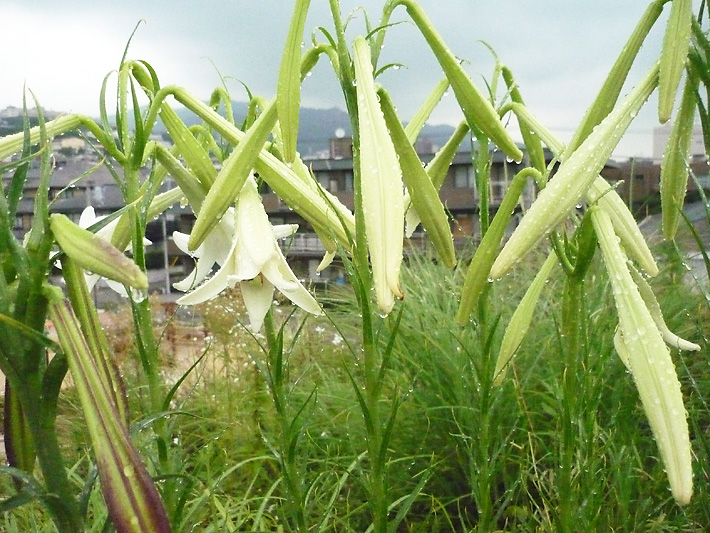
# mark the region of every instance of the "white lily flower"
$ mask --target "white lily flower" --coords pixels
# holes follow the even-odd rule
[[[186,292],[200,283],[210,274],[215,264],[224,265],[230,250],[231,245],[225,246],[225,243],[231,243],[233,239],[235,220],[233,208],[229,208],[225,214],[205,240],[194,252],[189,251],[188,246],[189,235],[177,231],[173,233],[173,240],[175,244],[182,252],[197,258],[195,269],[183,280],[172,285],[175,289]]]
[[[87,206],[80,215],[78,225],[82,228],[87,229],[107,216],[96,216],[93,206]],[[95,234],[110,243],[114,232],[119,223],[120,217],[109,223],[105,226],[98,230]],[[124,297],[129,296],[122,283],[105,278],[104,280],[113,291]],[[101,277],[98,274],[90,273],[85,273],[86,282],[90,292]],[[150,240],[144,238],[143,241],[145,245],[153,244]],[[130,243],[124,251],[131,251]],[[60,266],[57,261],[57,266]]]
[[[240,192],[234,212],[232,231],[228,220],[216,236],[210,236],[196,252],[203,264],[196,267],[195,277],[213,265],[218,259],[208,264],[214,258],[220,258],[220,248],[224,249],[226,236],[231,239],[231,246],[221,265],[221,269],[210,279],[176,302],[182,305],[194,305],[212,298],[227,288],[231,288],[239,283],[253,331],[259,331],[273,299],[273,292],[275,287],[294,303],[309,313],[319,315],[323,313],[316,300],[299,281],[288,265],[275,239],[289,236],[297,229],[297,225],[284,225],[272,226],[265,212],[254,178],[250,176]]]

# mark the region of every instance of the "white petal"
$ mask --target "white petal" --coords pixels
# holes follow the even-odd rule
[[[288,237],[292,235],[296,232],[298,228],[298,224],[285,224],[281,225],[276,225],[272,227],[274,239],[280,239]]]
[[[187,245],[189,237],[190,235],[176,231],[173,231],[173,240],[178,249],[184,253],[190,255],[198,257],[200,256],[196,253],[200,251],[201,247],[194,253],[189,252]]]
[[[235,239],[224,265],[214,276],[191,292],[177,300],[177,303],[181,305],[194,305],[205,301],[215,296],[221,292],[228,286],[233,286],[234,282],[229,279],[233,276],[237,244]]]
[[[87,206],[82,212],[80,216],[78,225],[83,228],[87,228],[93,224],[96,220],[95,209],[91,206]]]
[[[100,278],[101,277],[97,274],[89,274],[85,273],[85,278],[88,289],[90,291],[92,290],[97,282]]]
[[[188,292],[192,287],[196,286],[199,282],[197,274],[197,268],[193,268],[190,274],[189,274],[182,280],[173,284],[174,288],[182,292]],[[199,265],[199,261],[197,264]]]
[[[128,297],[128,294],[126,290],[124,285],[118,282],[105,278],[103,279],[111,289],[118,294],[123,297]]]
[[[277,246],[274,239],[272,226],[265,211],[254,179],[252,178],[247,180],[238,197],[236,215],[236,230],[242,251],[247,254],[259,270],[274,256]]]
[[[326,252],[316,270],[317,274],[323,270],[329,266],[332,262],[335,256],[336,252],[332,251],[333,252]]]
[[[183,291],[187,291],[206,278],[212,270],[214,264],[224,265],[233,246],[234,234],[234,211],[230,208],[199,248],[190,254],[187,246],[189,235],[178,232],[173,232],[173,240],[178,248],[185,253],[198,258],[195,268],[185,279],[172,285],[177,289]]]
[[[249,318],[252,331],[257,332],[261,329],[264,319],[272,303],[274,286],[267,280],[258,275],[255,279],[241,282],[240,287]]]
[[[263,270],[264,275],[277,289],[294,303],[306,311],[313,314],[318,315],[323,314],[320,306],[315,299],[298,280],[287,263],[282,253],[278,250],[277,257],[266,265]]]
[[[224,290],[228,285],[228,273],[225,268],[219,270],[214,276],[194,290],[177,300],[177,303],[181,305],[196,305],[212,298]]]
[[[118,225],[120,219],[118,218],[112,221],[97,231],[96,234],[109,242],[111,242],[112,237],[115,230]],[[103,216],[101,217],[96,217],[94,221],[90,222],[93,224],[100,221],[107,217]],[[148,239],[143,238],[144,242]]]
[[[242,243],[238,243],[236,252],[234,258],[233,272],[232,275],[239,281],[254,279],[261,272],[262,266],[255,263],[243,244]]]

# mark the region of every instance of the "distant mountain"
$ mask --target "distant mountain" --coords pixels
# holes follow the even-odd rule
[[[345,111],[335,107],[326,109],[310,108],[305,107],[300,110],[299,125],[298,149],[302,157],[315,157],[329,150],[329,140],[339,135],[350,136],[351,132],[349,117]],[[426,124],[423,129],[420,138],[427,138],[435,148],[443,145],[453,132],[455,128],[447,124],[439,125],[432,125]],[[190,111],[184,108],[175,111],[188,126],[198,124],[202,121]],[[246,114],[247,104],[243,102],[232,102],[236,122],[240,123]],[[156,125],[156,133],[163,133],[162,126]]]
[[[349,117],[345,111],[335,107],[326,109],[309,108],[305,107],[300,110],[298,149],[303,158],[311,158],[320,156],[328,151],[330,138],[338,136],[351,136],[351,131]],[[449,125],[426,125],[423,129],[419,139],[427,139],[423,143],[422,151],[426,152],[427,148],[434,150],[444,144],[455,129]],[[17,108],[9,107],[4,110],[0,110],[0,136],[21,131],[22,127],[22,110]],[[185,108],[175,109],[180,118],[189,126],[198,124],[202,121],[193,113]],[[232,102],[235,120],[238,124],[243,121],[247,108],[247,104],[243,102]],[[162,123],[157,123],[154,130],[155,134],[165,134],[165,129]],[[37,119],[35,110],[30,110],[30,124],[36,125]],[[57,112],[45,111],[45,119],[50,120],[59,115]]]
[[[8,135],[22,131],[24,119],[22,108],[12,106],[8,106],[0,111],[0,137]],[[38,113],[36,108],[30,108],[27,112],[30,125],[35,127],[38,123]],[[58,117],[60,113],[49,110],[43,110],[43,116],[45,120],[51,120]]]

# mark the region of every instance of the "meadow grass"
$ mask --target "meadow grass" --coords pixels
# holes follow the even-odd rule
[[[688,0],[674,0],[659,63],[618,103],[631,63],[667,0],[652,1],[567,148],[527,111],[510,72],[498,60],[487,94],[480,92],[415,0],[391,0],[385,4],[379,28],[355,39],[352,57],[338,0],[330,0],[333,30],[318,28],[325,40],[300,54],[309,0],[297,0],[274,101],[252,98],[249,117],[237,128],[226,89],[215,91],[208,105],[178,86],[161,86],[150,64],[123,58],[118,72],[116,134],[109,122],[102,88],[101,126],[81,115],[62,117],[0,140],[2,158],[22,150],[22,157],[3,170],[13,171],[7,195],[0,193],[0,297],[0,329],[22,349],[0,350],[0,362],[8,380],[5,434],[12,467],[2,467],[2,526],[9,531],[111,531],[462,531],[694,531],[708,527],[708,393],[707,330],[710,294],[702,277],[689,272],[677,238],[695,96],[710,48]],[[449,219],[437,191],[461,137],[424,169],[412,146],[418,131],[402,126],[386,90],[375,85],[377,62],[392,12],[401,5],[438,60],[477,144],[472,144],[481,240],[474,254],[455,256]],[[674,245],[657,249],[663,270],[652,282],[670,329],[701,344],[684,354],[666,347],[651,290],[629,265],[622,246],[650,276],[659,270],[629,211],[599,173],[648,96],[659,87],[659,119],[668,119],[689,53],[692,61],[662,169],[663,234]],[[342,89],[353,132],[354,212],[320,188],[295,152],[301,81],[325,54]],[[84,126],[124,175],[114,174],[126,202],[107,241],[63,215],[49,213],[52,136]],[[180,248],[195,253],[204,276],[218,262],[222,270],[179,301],[198,306],[200,349],[185,356],[178,317],[147,297],[145,234],[147,222],[177,201],[187,201],[197,221]],[[351,283],[316,300],[291,271],[275,240],[295,231],[295,225],[272,225],[258,194],[261,179],[314,228],[331,258],[337,253]],[[491,141],[515,161],[525,155],[504,127],[509,110],[517,114],[531,165],[515,175],[490,221]],[[92,272],[130,286],[130,309],[113,315],[118,326],[106,338],[83,272]],[[40,157],[41,176],[30,234],[21,244],[10,225],[22,196],[30,159]],[[405,207],[404,186],[438,257],[414,251],[400,273]],[[533,177],[540,193],[498,253],[524,185]],[[506,341],[508,330],[528,334],[502,374],[497,363]],[[549,271],[532,249],[548,236],[561,268],[543,284]],[[191,131],[165,101],[170,96],[204,120],[203,128]],[[67,293],[45,281],[55,262],[53,243],[57,242]],[[175,144],[170,150],[149,139],[159,117]],[[437,89],[418,113],[422,125],[441,96]],[[710,273],[706,245],[688,222],[688,229]],[[511,106],[498,108],[498,77],[504,80]],[[59,346],[43,335],[48,316],[58,332]],[[538,288],[544,288],[528,330],[527,319]],[[683,408],[689,409],[690,442],[697,459],[692,464]],[[706,107],[698,95],[706,140],[710,137]],[[179,187],[157,194],[168,173]],[[275,288],[301,309],[273,301]],[[145,182],[140,171],[149,158],[155,163]],[[151,101],[143,112],[138,105],[140,91]],[[543,139],[554,159],[548,166],[542,148]],[[74,379],[59,393],[67,370]],[[112,364],[122,364],[123,381]]]
[[[401,511],[400,531],[557,531],[572,523],[577,531],[698,531],[710,522],[707,472],[710,374],[707,357],[708,301],[670,265],[653,282],[670,328],[703,344],[703,352],[674,354],[688,406],[694,453],[696,494],[689,507],[675,505],[633,382],[613,349],[614,320],[609,286],[601,266],[593,264],[587,289],[586,348],[573,368],[568,365],[559,326],[561,279],[551,279],[544,290],[533,326],[500,387],[491,383],[502,329],[525,289],[536,262],[511,274],[504,286],[491,286],[485,318],[461,327],[455,326],[457,274],[423,255],[414,255],[402,273],[406,298],[384,384],[383,412],[397,404],[385,472],[392,521]],[[283,327],[284,357],[288,364],[281,414],[273,402],[265,338],[243,329],[244,313],[237,292],[216,299],[199,309],[208,337],[207,353],[175,395],[166,420],[174,445],[169,453],[172,472],[161,471],[158,482],[176,531],[274,531],[279,530],[366,531],[372,522],[367,506],[368,457],[363,453],[366,436],[350,377],[357,381],[361,368],[355,297],[346,287],[326,297],[328,316],[305,320],[285,305],[275,307],[274,322]],[[93,471],[81,419],[70,390],[63,402],[60,430],[74,464],[69,478],[80,487]],[[30,505],[3,515],[3,529],[10,531],[53,531],[49,518]],[[136,421],[133,436],[148,464],[158,465],[148,421]],[[91,530],[101,530],[107,514],[96,483],[87,492]],[[563,433],[572,430],[572,469],[566,495],[560,492],[561,457],[565,454]],[[298,421],[289,463],[282,456],[284,422]],[[134,413],[144,412],[146,399],[139,382],[128,378]],[[567,374],[576,373],[574,408],[563,386]],[[297,502],[287,483],[300,487]],[[385,329],[394,325],[393,317],[382,324]]]

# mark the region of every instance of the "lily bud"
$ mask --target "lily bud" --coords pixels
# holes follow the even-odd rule
[[[676,94],[686,63],[692,30],[692,0],[672,0],[670,13],[664,36],[660,61],[658,114],[659,122],[664,123],[670,119],[674,104]]]
[[[354,44],[354,59],[360,139],[360,181],[365,228],[372,267],[377,304],[383,313],[388,314],[394,306],[394,297],[403,298],[400,286],[399,275],[403,255],[404,215],[403,183],[399,162],[380,107],[375,87],[369,46],[363,37],[358,37]]]
[[[222,217],[233,202],[246,181],[277,119],[277,107],[273,101],[266,108],[252,126],[246,133],[241,141],[225,161],[211,188],[204,201],[193,228],[188,245],[190,250],[196,250]]]
[[[501,385],[508,365],[522,343],[531,323],[542,290],[557,263],[557,256],[553,250],[548,256],[529,287],[512,316],[503,336],[494,373],[493,385]]]
[[[685,340],[671,332],[664,320],[660,306],[655,296],[651,287],[641,274],[631,266],[630,271],[632,276],[637,285],[640,294],[665,342],[670,346],[681,350],[692,351],[698,351],[702,348],[697,344]]]
[[[661,185],[662,229],[665,239],[674,239],[679,223],[680,213],[683,207],[689,173],[688,165],[692,140],[696,102],[696,90],[698,86],[698,80],[696,76],[689,75],[686,80],[680,105],[677,116],[673,124],[661,165]]]
[[[295,6],[282,58],[277,87],[277,97],[278,119],[281,126],[285,159],[287,163],[293,162],[296,156],[300,103],[301,65],[301,50],[303,33],[310,0],[298,0]]]
[[[667,346],[627,266],[627,260],[620,246],[609,217],[602,209],[592,208],[592,219],[611,284],[619,318],[620,336],[614,341],[622,347],[619,354],[633,376],[648,420],[659,449],[668,477],[673,496],[681,506],[689,503],[693,490],[690,440],[680,384]]]
[[[467,121],[472,129],[476,127],[495,143],[499,146],[504,153],[516,161],[522,161],[523,154],[505,129],[493,105],[488,101],[474,84],[456,57],[443,40],[420,6],[412,0],[400,0],[396,3],[405,6],[408,13],[423,35],[450,83],[455,96]]]
[[[76,262],[81,268],[99,275],[135,288],[144,290],[148,288],[148,281],[144,272],[130,259],[104,239],[95,234],[76,225],[66,215],[54,214],[50,218],[50,227],[57,242],[64,253]]]
[[[645,239],[640,230],[637,223],[625,202],[603,177],[597,176],[587,193],[587,200],[590,205],[597,203],[611,218],[616,234],[618,235],[625,250],[642,268],[649,276],[656,276],[659,272],[658,267]]]
[[[50,296],[49,315],[55,325],[62,350],[67,358],[87,424],[91,442],[95,455],[103,493],[111,519],[118,532],[169,532],[171,528],[164,506],[148,472],[131,442],[128,433],[100,371],[99,366],[84,337],[77,319],[68,303],[58,289]]]
[[[605,118],[573,153],[563,162],[555,175],[541,192],[520,223],[494,263],[491,272],[491,277],[498,279],[507,273],[517,261],[527,253],[566,218],[595,180],[599,172],[608,159],[621,137],[656,86],[658,79],[658,66],[656,65],[620,105]]]
[[[412,204],[420,215],[422,224],[437,252],[439,258],[447,267],[453,267],[456,262],[453,240],[447,215],[438,194],[437,188],[433,184],[398,118],[393,104],[388,94],[384,89],[380,88],[377,93],[387,126],[400,163]]]

